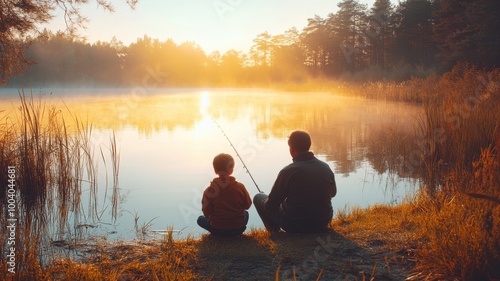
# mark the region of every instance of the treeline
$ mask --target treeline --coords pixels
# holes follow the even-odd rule
[[[496,29],[500,24],[500,0],[413,0],[401,1],[396,7],[388,0],[376,0],[371,9],[355,0],[343,0],[338,4],[339,10],[324,17],[316,16],[309,19],[306,27],[301,30],[291,28],[282,34],[272,35],[266,32],[257,35],[253,45],[247,53],[231,50],[222,54],[217,51],[207,55],[194,41],[178,44],[171,40],[162,41],[145,36],[126,47],[115,38],[109,42],[87,43],[60,33],[45,32],[31,42],[26,55],[34,63],[23,75],[12,78],[8,84],[26,86],[43,84],[132,86],[139,85],[148,87],[163,86],[213,86],[264,85],[268,83],[299,82],[312,78],[345,78],[357,80],[385,80],[400,81],[415,76],[425,76],[432,72],[446,71],[459,62],[467,62],[481,68],[492,69],[498,67],[500,60],[500,40]]]

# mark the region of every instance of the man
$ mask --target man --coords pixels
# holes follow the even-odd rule
[[[309,151],[311,144],[311,139],[308,133],[301,131],[294,131],[290,136],[288,142],[290,154],[294,161],[280,171],[269,195],[260,193],[255,196],[253,202],[267,230],[271,232],[276,232],[282,229],[288,232],[298,232],[302,233],[323,231],[327,229],[333,215],[331,200],[337,192],[334,174],[328,165],[315,157],[313,153]]]

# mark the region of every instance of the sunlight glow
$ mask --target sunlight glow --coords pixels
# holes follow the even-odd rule
[[[209,92],[205,91],[201,91],[203,92],[200,92],[200,112],[203,116],[207,115],[207,109],[210,104],[210,97]]]
[[[204,115],[204,118],[200,121],[195,124],[193,129],[192,130],[192,134],[197,138],[202,138],[207,136],[207,135],[209,131],[214,129],[210,127],[213,126],[213,122],[208,115]]]
[[[199,111],[202,116],[203,119],[195,124],[193,131],[194,135],[198,137],[204,136],[207,132],[206,131],[208,127],[209,129],[212,124],[213,126],[212,120],[208,112],[208,108],[210,104],[210,93],[207,91],[201,91],[199,94]]]

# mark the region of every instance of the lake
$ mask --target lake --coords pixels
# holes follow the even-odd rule
[[[171,226],[175,230],[184,230],[175,237],[197,236],[204,232],[195,223],[201,212],[201,199],[203,191],[215,175],[212,166],[213,157],[222,152],[232,154],[236,162],[234,177],[245,185],[252,198],[258,192],[257,188],[225,136],[232,142],[261,190],[268,194],[279,171],[291,161],[286,139],[293,130],[304,130],[310,133],[312,140],[312,150],[318,158],[328,163],[336,175],[338,194],[332,201],[335,212],[353,206],[366,207],[375,204],[395,204],[416,190],[416,179],[400,176],[398,166],[408,144],[415,141],[410,138],[422,113],[421,106],[349,97],[334,94],[302,92],[298,93],[282,92],[260,89],[146,89],[82,90],[44,89],[44,98],[92,124],[92,138],[97,159],[109,151],[110,139],[114,133],[119,154],[119,216],[116,222],[111,221],[107,209],[100,223],[82,218],[79,222],[101,226],[95,229],[89,228],[85,234],[107,235],[109,239],[130,239],[136,236],[135,224],[148,226],[148,230],[161,230]],[[0,106],[8,112],[18,104],[17,90],[3,89]],[[250,209],[249,227],[262,228],[263,224],[252,205]],[[110,162],[106,165],[100,164],[101,187]],[[100,200],[104,202],[104,192],[101,188]],[[109,208],[109,203],[104,203],[101,208]]]

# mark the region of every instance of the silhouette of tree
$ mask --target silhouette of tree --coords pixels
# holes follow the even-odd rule
[[[249,80],[253,81],[257,81],[270,82],[270,77],[272,60],[273,44],[272,37],[267,31],[260,34],[253,40],[254,44],[250,49],[249,56],[251,64],[251,71],[249,71]]]
[[[272,41],[273,50],[272,51],[272,68],[271,75],[273,75],[273,80],[282,81],[295,81],[303,79],[306,70],[304,65],[305,55],[304,47],[301,43],[300,38],[300,34],[296,28],[291,28],[283,34],[273,36]]]
[[[250,55],[255,65],[260,66],[271,66],[272,44],[272,36],[267,32],[265,32],[260,34],[253,40],[254,44],[250,50]]]
[[[174,54],[175,58],[172,69],[168,70],[168,78],[177,85],[184,86],[198,86],[202,81],[202,76],[204,72],[204,65],[206,61],[206,56],[203,50],[194,42],[184,42],[178,46],[176,51]]]
[[[433,35],[433,21],[432,14],[436,7],[431,0],[408,0],[400,4],[396,13],[396,22],[397,26],[395,30],[396,37],[394,54],[397,60],[400,60],[413,66],[420,66],[429,67],[433,65],[436,52],[436,44]]]
[[[317,15],[308,19],[308,24],[300,31],[293,27],[281,34],[274,35],[264,32],[256,36],[254,44],[247,54],[231,50],[223,54],[215,52],[207,56],[195,42],[186,42],[179,45],[170,39],[163,41],[146,36],[127,46],[115,38],[109,42],[88,43],[75,37],[72,31],[78,26],[79,14],[69,13],[87,1],[57,1],[67,12],[68,32],[53,34],[45,30],[37,36],[30,37],[36,23],[49,20],[50,16],[35,9],[39,3],[35,1],[18,2],[11,12],[0,6],[0,80],[9,82],[18,85],[24,83],[31,85],[51,83],[138,86],[145,88],[168,86],[229,85],[261,85],[274,82],[296,82],[312,76],[339,77],[352,77],[356,79],[406,79],[423,69],[432,69],[441,64],[447,69],[459,62],[466,62],[487,68],[499,67],[500,55],[497,51],[500,44],[497,28],[500,24],[500,0],[406,0],[393,7],[390,0],[376,0],[370,10],[356,0],[343,0],[338,3],[339,11],[324,18]],[[21,76],[15,75],[29,64],[33,65]],[[0,0],[2,4],[14,5],[12,1]],[[96,0],[110,10],[111,6]]]
[[[308,25],[303,29],[302,36],[302,43],[306,48],[306,59],[305,64],[311,68],[314,75],[322,73],[327,61],[327,55],[329,43],[331,42],[330,37],[330,31],[327,25],[327,20],[324,19],[317,15],[314,16],[316,17],[308,19]]]
[[[234,50],[228,50],[221,58],[219,67],[220,69],[220,77],[224,85],[236,85],[242,82],[243,76],[243,59],[240,53]]]
[[[500,38],[498,35],[498,26],[500,26],[500,18],[497,16],[500,12],[500,2],[496,0],[473,0],[462,1],[440,0],[440,9],[434,14],[437,22],[434,28],[435,38],[438,44],[439,50],[438,56],[446,69],[449,69],[459,62],[468,62],[481,67],[491,68],[498,67],[500,63],[500,56],[497,51],[500,47]]]
[[[118,54],[119,50],[110,43],[104,42],[98,42],[94,44],[90,44],[61,32],[55,34],[48,31],[44,30],[40,36],[32,40],[30,48],[26,50],[25,56],[34,62],[21,76],[16,76],[10,79],[8,83],[25,86],[48,84],[74,85],[78,84],[83,85],[116,85],[121,84],[123,58]]]
[[[125,48],[124,65],[124,79],[128,85],[140,86],[144,88],[148,88],[156,86],[162,86],[168,83],[167,79],[168,73],[171,73],[177,63],[177,60],[175,52],[177,49],[177,45],[171,39],[161,43],[158,39],[154,39],[144,34],[143,38],[138,38],[137,41],[129,45],[129,47]]]
[[[368,29],[366,17],[366,6],[361,4],[356,0],[344,0],[338,3],[339,10],[333,19],[333,26],[340,41],[340,47],[344,55],[344,62],[342,66],[342,70],[353,71],[361,68],[365,63],[365,48],[368,42],[364,32]]]
[[[318,16],[308,19],[308,25],[303,29],[302,36],[302,42],[306,49],[306,64],[311,67],[314,75],[318,74],[336,74],[357,69],[364,65],[366,60],[365,55],[365,48],[368,42],[365,37],[364,32],[368,29],[365,10],[365,6],[360,4],[355,0],[345,0],[338,3],[339,10],[336,14],[330,13],[326,20]]]
[[[381,67],[379,68],[386,69],[389,65],[389,59],[391,55],[391,46],[393,43],[393,36],[394,26],[392,23],[393,9],[390,0],[376,0],[369,12],[369,30],[365,33],[369,38],[370,66]]]
[[[17,73],[21,73],[30,62],[25,56],[24,51],[30,43],[27,37],[30,33],[36,32],[39,24],[47,22],[54,17],[53,11],[56,7],[64,12],[64,17],[68,30],[68,34],[75,35],[78,28],[84,25],[86,18],[81,13],[79,9],[80,6],[88,3],[88,0],[24,0],[20,1],[0,0],[0,84],[6,83],[7,78]],[[106,10],[113,11],[111,3],[105,0],[96,0],[97,3]],[[128,0],[126,1],[133,9],[137,3],[138,0]]]
[[[220,85],[221,81],[220,77],[221,75],[219,69],[220,69],[220,65],[222,61],[222,57],[220,51],[214,51],[207,56],[206,69],[206,82],[210,84],[211,85]]]

